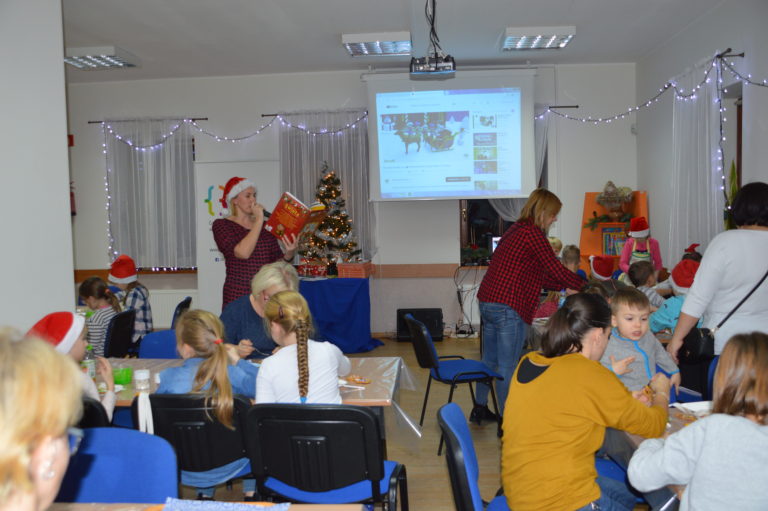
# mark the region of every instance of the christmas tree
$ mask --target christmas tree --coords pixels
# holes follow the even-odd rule
[[[325,264],[350,261],[362,251],[357,248],[357,243],[353,234],[351,221],[345,207],[345,201],[341,195],[341,182],[333,170],[329,169],[327,162],[324,162],[321,171],[322,176],[318,185],[316,193],[316,201],[323,203],[326,207],[328,214],[312,235],[301,241],[299,253],[307,261],[321,262]]]

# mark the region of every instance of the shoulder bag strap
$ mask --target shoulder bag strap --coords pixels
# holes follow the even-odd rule
[[[715,329],[719,329],[744,302],[756,291],[765,280],[768,275],[768,270],[760,280],[741,301],[735,306],[721,322],[717,325]]]

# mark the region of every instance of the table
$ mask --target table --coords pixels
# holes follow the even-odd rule
[[[130,504],[132,503],[118,504],[88,503],[54,503],[47,511],[144,511],[156,505],[150,504]],[[291,504],[290,511],[364,511],[366,506],[359,504]]]
[[[407,387],[413,388],[413,377],[403,362],[401,357],[354,357],[349,359],[351,364],[351,373],[368,378],[372,383],[365,385],[358,385],[364,389],[340,387],[343,404],[377,407],[387,407],[397,400],[402,380]],[[182,366],[183,359],[117,359],[111,358],[110,362],[113,366],[132,367],[134,372],[138,369],[149,369],[151,373],[150,380],[151,387],[150,392],[155,392],[158,385],[154,376],[166,368]],[[117,394],[117,406],[129,407],[136,393],[132,384],[125,386],[123,390]]]
[[[371,337],[369,281],[363,278],[334,278],[330,279],[301,279],[299,290],[309,304],[316,330],[320,334],[316,340],[327,340],[333,342],[345,353],[357,353],[369,351],[384,343]]]

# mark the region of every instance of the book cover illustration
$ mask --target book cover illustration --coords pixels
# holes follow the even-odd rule
[[[620,256],[627,238],[623,227],[616,227],[612,226],[610,227],[602,227],[601,231],[602,235],[603,255],[616,256]]]
[[[271,214],[265,225],[265,229],[278,238],[281,238],[288,235],[295,235],[298,239],[302,234],[313,232],[324,218],[326,214],[326,207],[321,203],[317,202],[307,206],[289,192],[284,192]]]

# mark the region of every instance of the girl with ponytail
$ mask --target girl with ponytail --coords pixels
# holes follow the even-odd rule
[[[220,320],[210,312],[199,310],[190,310],[181,316],[176,327],[177,349],[184,361],[182,366],[165,369],[160,374],[160,384],[156,393],[167,394],[199,393],[205,395],[207,401],[213,407],[216,420],[227,427],[232,427],[233,404],[233,394],[241,394],[253,399],[258,369],[251,363],[240,358],[234,345],[223,342],[224,328]],[[197,487],[198,499],[213,500],[215,486],[239,475],[248,464],[248,460],[243,458],[224,466],[204,472],[194,472],[182,471],[182,484]],[[255,490],[255,479],[245,479],[243,485],[245,496],[250,498]]]
[[[312,320],[306,300],[296,291],[283,291],[273,295],[265,305],[265,326],[280,349],[275,354],[263,360],[258,376],[256,388],[256,402],[341,404],[342,400],[338,388],[338,378],[347,374],[350,369],[350,362],[334,344],[314,341],[308,338],[312,331]]]
[[[79,294],[88,308],[95,312],[86,319],[87,335],[87,342],[93,346],[94,355],[104,357],[104,346],[108,327],[111,320],[121,309],[117,298],[109,288],[106,282],[97,276],[93,276],[82,282],[79,288]]]

